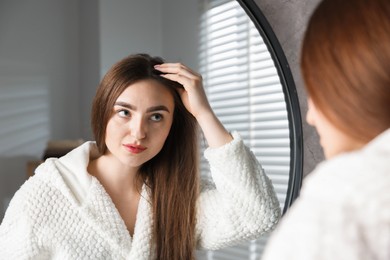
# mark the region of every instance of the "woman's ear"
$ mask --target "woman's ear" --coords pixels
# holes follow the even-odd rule
[[[308,98],[308,110],[306,116],[306,120],[309,125],[314,126],[315,126],[315,118],[316,108],[311,98]]]

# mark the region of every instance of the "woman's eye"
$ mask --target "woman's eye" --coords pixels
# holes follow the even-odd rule
[[[151,116],[151,120],[157,122],[161,121],[163,118],[164,117],[160,114],[154,114]]]
[[[127,110],[120,110],[117,112],[120,117],[129,117],[130,116],[130,112]]]

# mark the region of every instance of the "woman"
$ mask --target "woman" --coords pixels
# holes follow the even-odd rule
[[[280,208],[271,183],[252,154],[244,144],[237,133],[229,134],[215,116],[207,100],[200,76],[181,64],[165,63],[160,59],[140,54],[130,56],[115,64],[104,77],[94,99],[92,111],[92,127],[96,142],[87,142],[60,159],[48,159],[22,187],[13,198],[0,229],[0,255],[10,259],[59,258],[59,259],[193,259],[195,248],[215,249],[256,237],[272,229],[280,217]],[[209,187],[199,192],[198,175],[197,127],[198,123],[210,147],[204,152],[209,161],[216,188]]]
[[[319,165],[305,180],[300,196],[283,219],[271,238],[262,259],[314,259],[318,260],[359,259],[369,259],[386,260],[390,259],[390,99],[390,0],[324,0],[319,5],[310,19],[302,47],[301,67],[309,99],[308,104],[307,122],[316,128],[327,160]]]

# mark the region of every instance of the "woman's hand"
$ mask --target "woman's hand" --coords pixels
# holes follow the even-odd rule
[[[198,119],[202,115],[212,113],[212,110],[207,99],[203,86],[202,77],[201,75],[193,71],[184,65],[180,63],[163,63],[165,64],[156,65],[155,69],[162,72],[161,76],[170,80],[175,81],[179,83],[183,86],[183,89],[177,89],[186,108],[194,117]]]
[[[181,84],[184,88],[177,90],[180,95],[184,105],[189,112],[196,118],[199,124],[210,147],[219,147],[231,141],[232,137],[215,115],[209,103],[204,89],[201,75],[192,71],[192,70],[180,63],[163,63],[165,64],[156,65],[155,69],[162,72],[161,76],[170,80],[175,81]]]

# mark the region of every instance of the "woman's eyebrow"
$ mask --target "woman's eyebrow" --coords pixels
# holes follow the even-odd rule
[[[147,109],[147,112],[161,111],[161,110],[165,111],[169,113],[170,112],[168,108],[167,107],[163,105],[158,105],[160,106],[154,106]]]
[[[123,107],[127,108],[131,110],[136,110],[136,107],[128,103],[119,101],[117,103],[116,101],[114,105],[122,106]]]
[[[147,112],[164,111],[170,113],[169,109],[165,106],[163,105],[159,105],[157,106],[150,107],[145,111]],[[119,101],[114,104],[115,105],[121,106],[127,108],[131,110],[135,110],[137,109],[136,106],[133,105],[126,102]]]

